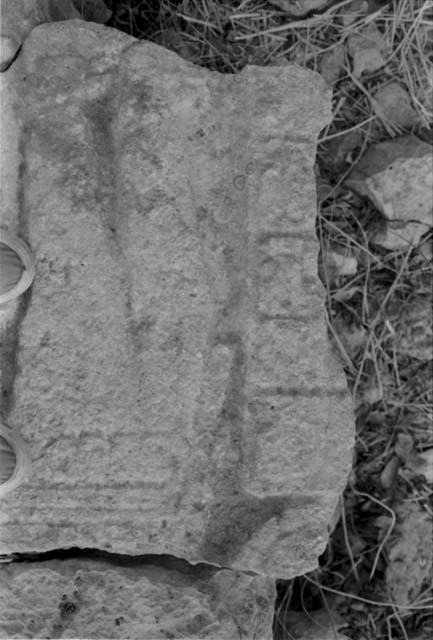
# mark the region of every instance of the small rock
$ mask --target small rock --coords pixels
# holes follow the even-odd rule
[[[362,195],[367,196],[387,220],[387,227],[385,232],[376,233],[375,242],[389,249],[404,249],[410,244],[417,244],[422,236],[432,226],[433,188],[432,149],[430,145],[420,140],[412,134],[393,140],[389,140],[372,145],[352,171],[345,183],[350,188]]]
[[[369,24],[358,33],[354,33],[348,37],[347,44],[347,50],[352,59],[352,65],[353,75],[359,79],[364,72],[371,73],[384,66],[386,61],[384,57],[385,47],[383,39],[383,35],[373,24]]]

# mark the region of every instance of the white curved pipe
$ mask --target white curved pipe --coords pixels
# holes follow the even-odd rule
[[[0,230],[0,242],[6,245],[10,248],[17,254],[21,261],[24,269],[19,280],[12,289],[4,293],[0,291],[0,304],[8,302],[16,298],[29,288],[33,281],[35,273],[35,268],[34,259],[31,250],[25,242],[13,234],[4,230]],[[0,269],[2,268],[1,261],[0,263]]]

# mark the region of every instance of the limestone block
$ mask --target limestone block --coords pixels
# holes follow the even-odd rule
[[[209,72],[150,42],[141,42],[104,26],[73,20],[37,26],[28,36],[19,57],[3,76],[16,100],[8,112],[19,138],[10,157],[17,159],[18,186],[5,196],[6,226],[21,235],[35,253],[35,278],[15,322],[16,358],[6,377],[10,387],[5,422],[24,438],[33,459],[30,473],[1,503],[0,553],[37,552],[69,547],[94,548],[125,554],[169,554],[189,560],[287,578],[313,569],[326,543],[326,529],[351,466],[354,426],[352,407],[342,370],[330,354],[326,330],[323,288],[317,276],[318,244],[315,235],[314,157],[318,132],[330,120],[330,96],[321,77],[298,67],[247,67],[238,75]]]
[[[226,639],[271,640],[275,593],[274,581],[260,576],[250,576],[228,570],[218,570],[206,565],[191,567],[179,560],[154,557],[145,561],[119,559],[113,562],[103,558],[82,558],[3,565],[0,574],[0,587],[2,614],[0,618],[0,638],[71,638],[114,639],[135,638],[139,640],[176,639]]]

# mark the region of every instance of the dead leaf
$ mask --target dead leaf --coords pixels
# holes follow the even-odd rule
[[[111,18],[112,12],[106,5],[103,0],[73,0],[73,4],[83,17],[85,20],[97,23],[104,24]]]
[[[419,252],[427,262],[431,261],[433,257],[433,245],[432,238],[428,238],[425,240],[419,245],[418,250]]]
[[[301,639],[318,640],[348,640],[348,636],[338,630],[345,626],[345,621],[337,612],[337,604],[332,602],[332,598],[326,593],[327,609],[318,609],[314,611],[295,611],[288,608],[281,616],[280,621],[284,628],[290,630],[290,634],[288,637]]]
[[[418,454],[418,465],[416,469],[417,473],[423,475],[428,483],[433,483],[433,447]]]
[[[405,466],[416,474],[425,476],[428,483],[433,482],[433,448],[424,451],[420,453],[413,447],[404,460]]]
[[[329,181],[325,178],[319,175],[316,179],[316,194],[318,202],[322,202],[326,200],[331,197],[332,197],[333,193],[333,188]]]
[[[405,463],[409,458],[411,456],[414,449],[414,443],[413,438],[409,434],[403,433],[399,433],[397,437],[397,441],[394,447],[394,450],[397,456]]]
[[[347,26],[353,23],[358,17],[367,15],[369,10],[368,3],[366,0],[353,0],[352,2],[342,9],[341,21],[344,26]]]
[[[162,46],[173,51],[178,54],[182,57],[187,60],[193,60],[195,56],[195,52],[192,48],[188,46],[185,40],[179,32],[172,28],[167,28],[160,32],[159,36],[159,40]]]
[[[373,405],[378,402],[382,400],[384,396],[383,392],[383,388],[379,386],[376,380],[376,376],[374,376],[363,386],[360,385],[355,396],[355,403],[356,407],[360,406],[364,404]]]
[[[402,226],[397,227],[396,223],[388,222],[386,228],[379,231],[374,235],[373,242],[385,248],[393,251],[397,250],[407,250],[409,246],[417,245],[419,240],[420,235],[424,234],[427,227],[423,223],[415,222],[408,222]]]
[[[320,61],[320,73],[326,82],[328,86],[332,87],[338,79],[343,68],[344,60],[344,46],[339,45],[323,55]]]
[[[374,110],[381,120],[388,120],[391,126],[399,130],[402,128],[410,128],[417,124],[418,117],[412,106],[409,94],[401,85],[396,82],[393,82],[379,87],[374,96],[372,102]]]
[[[391,516],[385,515],[380,515],[373,520],[373,525],[379,529],[378,534],[378,541],[382,540],[385,536],[389,535],[391,528],[393,524],[393,520]]]
[[[408,434],[399,433],[397,437],[397,441],[394,447],[394,451],[406,468],[407,468],[417,474],[426,476],[427,482],[433,482],[433,448],[420,453],[416,450],[413,438]]]
[[[328,4],[329,0],[268,0],[269,4],[271,4],[282,10],[287,12],[296,17],[301,17],[314,10],[319,10],[323,8]]]
[[[387,489],[391,489],[394,485],[398,475],[398,471],[402,463],[400,458],[394,454],[385,466],[380,476],[380,482],[383,488]]]
[[[384,66],[385,62],[383,55],[385,51],[385,46],[382,33],[372,24],[369,24],[358,33],[354,33],[347,38],[347,49],[349,54],[352,58],[352,67],[353,75],[359,79],[364,72],[371,73]]]
[[[333,319],[332,324],[335,331],[341,344],[349,358],[353,360],[365,344],[366,338],[366,329],[362,326],[358,326],[353,324],[349,327],[341,317],[338,316]]]
[[[358,263],[356,257],[350,254],[348,251],[346,255],[340,253],[340,252],[335,251],[330,254],[330,257],[335,265],[338,276],[342,277],[343,276],[354,275],[357,273],[357,269]]]
[[[362,144],[363,134],[359,129],[355,129],[335,137],[324,143],[326,148],[326,156],[328,160],[330,169],[335,173],[342,173],[347,167],[349,154],[351,153]]]
[[[415,502],[405,502],[394,508],[397,516],[397,523],[392,536],[393,542],[386,545],[388,553],[388,565],[386,571],[386,583],[393,601],[398,605],[409,606],[414,602],[423,589],[425,585],[430,583],[432,578],[432,547],[431,543],[432,519],[428,513],[420,508],[419,504]]]
[[[328,280],[331,284],[337,281],[339,277],[354,275],[357,273],[358,261],[352,250],[349,248],[345,249],[331,242],[325,242],[321,254],[321,260],[319,266],[319,273],[323,281]]]
[[[332,299],[341,302],[350,300],[361,288],[358,286],[345,286],[332,293]]]
[[[400,318],[398,334],[398,341],[400,353],[405,354],[418,359],[427,361],[432,359],[433,355],[432,350],[433,331],[432,322],[432,292],[428,292],[425,296],[418,296],[418,299],[400,311]]]

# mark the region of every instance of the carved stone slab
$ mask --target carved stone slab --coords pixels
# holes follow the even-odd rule
[[[38,26],[30,33],[16,62],[3,74],[17,97],[11,117],[20,134],[11,141],[11,157],[19,157],[17,189],[4,204],[6,224],[30,244],[36,259],[36,278],[16,320],[16,367],[8,373],[6,422],[29,443],[32,469],[20,486],[1,503],[0,554],[74,547],[98,548],[126,554],[169,554],[186,559],[288,578],[313,568],[326,543],[326,528],[350,469],[354,428],[352,410],[343,372],[329,353],[324,310],[324,292],[317,276],[318,243],[314,229],[316,210],[313,167],[317,134],[330,118],[329,96],[319,76],[297,67],[248,67],[236,76],[207,71],[152,43],[138,41],[103,26],[75,20]]]

